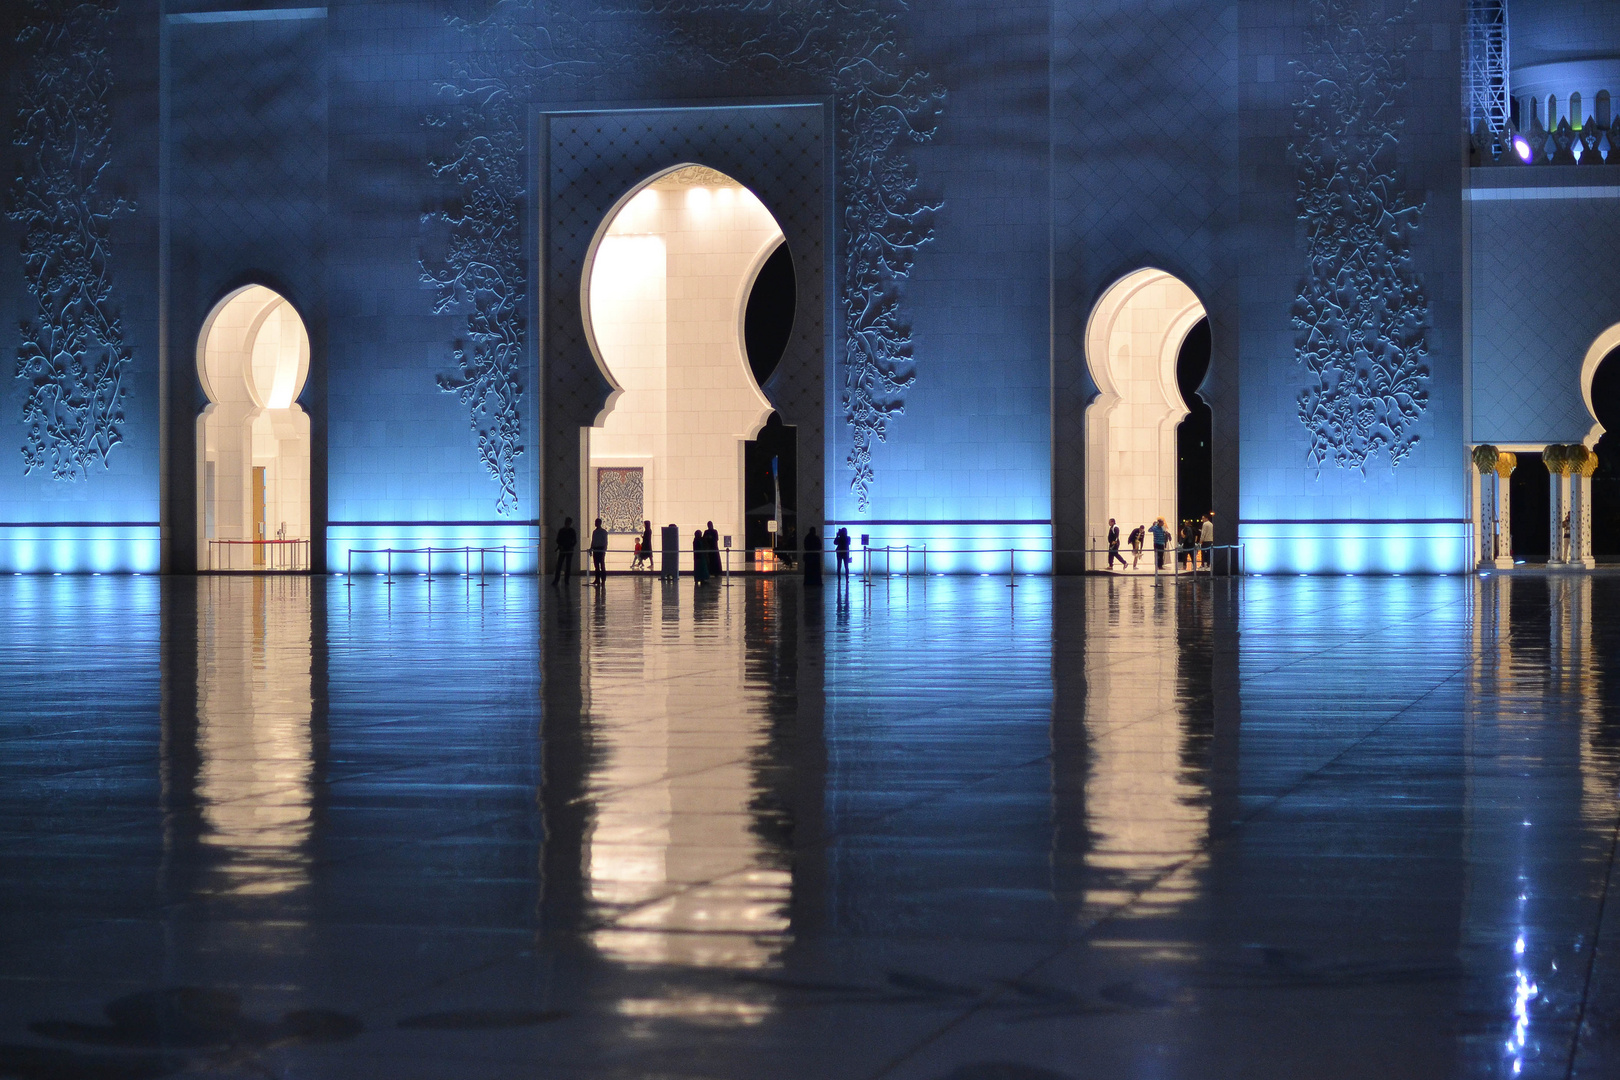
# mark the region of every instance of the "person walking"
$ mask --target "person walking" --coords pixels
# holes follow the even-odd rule
[[[701,586],[709,580],[710,567],[704,530],[699,529],[694,531],[693,548],[693,569],[695,585]]]
[[[652,549],[652,530],[650,520],[644,520],[644,526],[641,541],[641,549],[647,570],[653,570]]]
[[[846,528],[840,527],[834,538],[835,556],[835,571],[837,577],[845,579],[849,578],[851,558],[850,554],[851,538]]]
[[[1148,530],[1153,540],[1155,564],[1155,569],[1161,571],[1164,567],[1164,561],[1166,549],[1171,536],[1167,528],[1163,517],[1158,517]]]
[[[703,535],[706,549],[709,553],[709,570],[711,576],[718,578],[722,572],[722,565],[720,551],[720,540],[719,535],[712,521],[708,521]]]
[[[1129,533],[1128,541],[1133,551],[1132,569],[1138,568],[1143,551],[1145,539],[1145,528],[1139,524]]]
[[[1215,538],[1213,520],[1213,512],[1209,512],[1204,515],[1200,526],[1199,541],[1203,565],[1207,569],[1211,568],[1212,550]]]
[[[578,535],[573,526],[571,517],[566,517],[563,525],[557,532],[555,538],[556,553],[554,574],[551,583],[554,587],[560,580],[565,584],[570,583],[573,557],[578,543]]]
[[[1114,518],[1110,518],[1107,539],[1109,556],[1106,569],[1111,571],[1114,561],[1118,560],[1121,567],[1125,568],[1127,564],[1120,553],[1120,530]]]
[[[804,585],[819,587],[822,583],[822,544],[817,530],[812,526],[807,529],[804,539]]]
[[[592,532],[590,548],[594,578],[593,584],[598,587],[605,586],[605,558],[608,546],[608,533],[603,527],[601,518],[596,518]]]

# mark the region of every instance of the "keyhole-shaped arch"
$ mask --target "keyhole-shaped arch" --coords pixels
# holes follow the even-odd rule
[[[1189,412],[1177,384],[1177,360],[1182,343],[1206,313],[1203,303],[1184,282],[1164,270],[1149,267],[1126,275],[1105,291],[1088,320],[1085,338],[1086,362],[1098,394],[1086,408],[1086,546],[1100,549],[1106,542],[1109,518],[1116,519],[1123,534],[1163,516],[1171,532],[1176,533],[1178,509],[1176,429]]]
[[[311,345],[303,319],[282,295],[262,285],[248,285],[225,296],[212,310],[199,333],[196,362],[198,377],[209,403],[197,419],[198,569],[230,570],[308,569],[310,522],[310,419],[297,403],[308,375]]]
[[[774,408],[753,377],[744,341],[747,301],[759,271],[784,240],[780,225],[754,193],[725,173],[689,163],[662,172],[633,187],[607,215],[590,248],[580,285],[587,341],[612,393],[593,423],[584,429],[586,468],[582,517],[587,527],[599,516],[610,532],[640,533],[643,520],[680,526],[685,537],[710,521],[740,547],[744,531],[744,443],[758,435]]]

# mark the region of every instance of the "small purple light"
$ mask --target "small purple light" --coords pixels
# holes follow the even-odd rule
[[[1521,137],[1515,137],[1513,140],[1513,146],[1515,151],[1522,161],[1528,163],[1531,159],[1531,147],[1527,140]]]

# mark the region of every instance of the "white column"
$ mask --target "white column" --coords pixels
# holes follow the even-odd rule
[[[1577,473],[1571,477],[1572,508],[1571,513],[1571,543],[1570,564],[1590,569],[1595,567],[1592,545],[1591,477]]]
[[[1496,536],[1494,566],[1498,569],[1508,570],[1513,567],[1511,536],[1511,490],[1508,477],[1493,472],[1495,479],[1492,486],[1495,495],[1496,511]]]
[[[1565,566],[1569,557],[1570,521],[1570,506],[1568,477],[1559,473],[1549,472],[1549,556],[1547,566]]]
[[[1493,492],[1494,473],[1482,474],[1476,467],[1470,466],[1469,470],[1472,475],[1473,517],[1476,563],[1479,568],[1486,568],[1494,563],[1494,537],[1495,503]]]

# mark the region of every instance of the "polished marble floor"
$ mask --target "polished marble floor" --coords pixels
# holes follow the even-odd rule
[[[0,578],[0,1077],[28,1080],[144,1080],[161,1077],[409,1078],[1054,1080],[1090,1078],[1595,1077],[1620,1075],[1620,896],[1611,897],[1620,806],[1620,577],[1489,577],[1230,581],[914,579],[808,593],[796,582],[739,581],[729,588],[626,579],[561,594],[534,580],[380,579]]]

